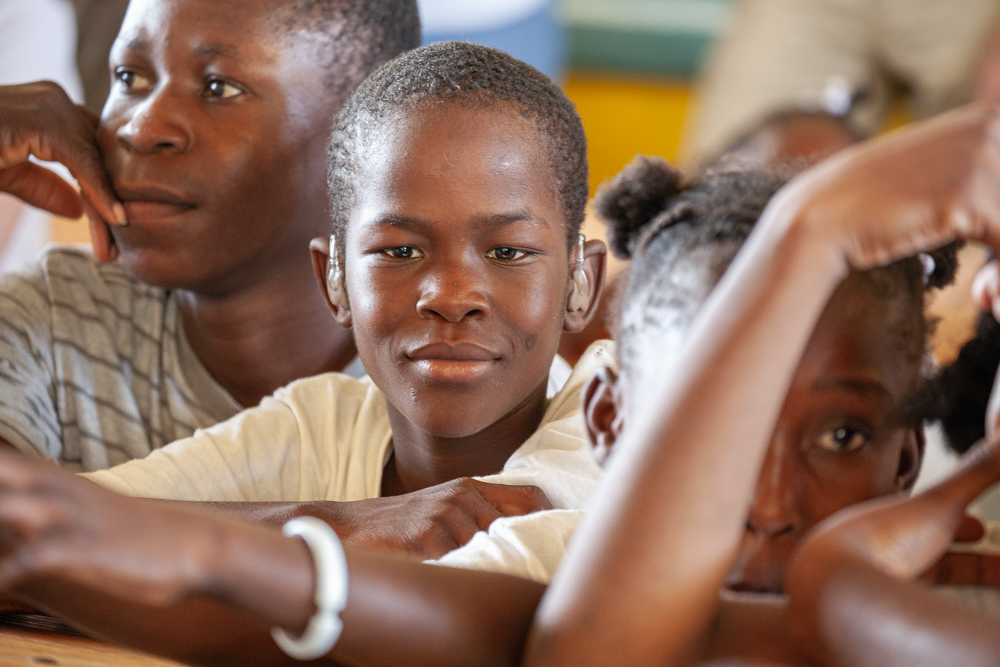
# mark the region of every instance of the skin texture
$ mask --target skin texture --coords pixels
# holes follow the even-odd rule
[[[946,602],[912,581],[917,577],[940,581],[959,574],[962,580],[948,583],[974,585],[983,583],[969,579],[968,572],[983,572],[987,568],[974,562],[975,554],[944,552],[953,541],[976,541],[983,536],[982,526],[963,515],[967,505],[1000,479],[1000,448],[996,437],[1000,414],[995,383],[986,418],[987,438],[965,455],[959,468],[946,480],[909,499],[901,497],[868,503],[833,516],[812,532],[791,564],[789,577],[791,628],[800,646],[821,665],[936,665],[941,664],[994,665],[1000,646],[996,621]],[[975,298],[989,310],[1000,304],[997,288],[997,266],[995,262],[982,269],[975,282]],[[851,613],[851,609],[865,609],[864,614]],[[899,641],[899,636],[912,637],[913,641]]]
[[[732,564],[763,459],[799,359],[831,294],[850,269],[866,269],[962,238],[978,240],[1000,249],[1000,154],[995,141],[1000,132],[997,108],[974,105],[887,138],[843,151],[793,181],[774,198],[746,244],[696,319],[680,362],[664,374],[651,373],[644,402],[632,406],[613,461],[573,544],[542,602],[528,647],[528,665],[679,664],[693,657],[715,615],[717,595]]]
[[[275,529],[232,520],[175,503],[121,497],[37,461],[9,453],[0,453],[0,523],[4,525],[3,557],[0,561],[0,587],[16,591],[39,607],[66,618],[96,636],[195,665],[266,665],[299,664],[280,653],[266,629],[277,625],[299,634],[313,613],[314,567],[308,551],[299,538],[285,538]],[[536,605],[545,587],[534,582],[495,574],[434,566],[346,546],[350,577],[348,606],[343,613],[344,633],[330,657],[335,663],[375,665],[471,665],[516,664]]]
[[[916,429],[897,423],[895,414],[918,380],[919,362],[900,351],[896,323],[905,313],[900,303],[878,295],[864,277],[854,273],[837,288],[815,327],[794,375],[768,447],[737,556],[726,582],[728,588],[751,593],[723,593],[704,645],[702,659],[760,660],[792,665],[804,658],[788,635],[787,597],[760,593],[783,593],[785,568],[810,527],[842,508],[911,487],[918,470],[921,447]],[[593,378],[583,394],[588,431],[601,459],[611,452],[622,430],[625,413],[628,377],[619,378],[606,368]],[[660,352],[652,335],[642,358],[655,358]]]

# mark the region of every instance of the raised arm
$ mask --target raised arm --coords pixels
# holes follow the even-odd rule
[[[957,238],[976,238],[999,248],[1000,213],[997,109],[984,106],[967,108],[878,142],[847,150],[795,180],[773,199],[756,229],[695,322],[679,365],[661,374],[662,384],[635,392],[648,397],[648,407],[624,433],[610,469],[562,567],[542,603],[528,651],[530,665],[677,664],[695,652],[714,612],[716,598],[738,543],[755,480],[791,376],[817,318],[833,289],[851,268],[864,269],[946,244]]]

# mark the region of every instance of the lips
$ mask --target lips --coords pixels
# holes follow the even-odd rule
[[[405,355],[415,371],[429,381],[446,382],[469,382],[480,378],[489,372],[500,359],[500,354],[485,347],[469,342],[459,343],[432,343],[421,346],[410,351]]]
[[[126,185],[118,184],[116,190],[125,208],[130,222],[134,218],[154,218],[167,217],[183,213],[194,208],[196,204],[185,197],[169,189],[157,186],[145,185]]]

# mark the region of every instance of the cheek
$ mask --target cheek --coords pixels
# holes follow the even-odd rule
[[[841,509],[886,495],[894,491],[896,463],[887,452],[892,447],[882,447],[877,450],[844,455],[830,455],[827,460],[814,465],[809,484],[805,488],[805,503],[811,527]]]
[[[546,353],[548,347],[558,347],[565,311],[564,305],[566,276],[558,267],[546,266],[535,272],[508,277],[504,276],[496,279],[492,290],[494,315],[502,319],[516,336],[520,338],[521,351]]]

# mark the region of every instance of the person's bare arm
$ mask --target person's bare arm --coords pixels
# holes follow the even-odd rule
[[[299,502],[207,502],[161,501],[215,512],[233,518],[271,526],[280,526],[290,519],[299,516],[314,516],[327,522],[347,545],[430,559],[435,559],[467,543],[477,531],[488,529],[493,520],[505,516],[517,516],[553,508],[551,503],[539,488],[528,485],[493,484],[469,478],[461,478],[409,494],[347,502],[323,501]]]
[[[562,566],[543,601],[528,648],[528,665],[676,664],[689,659],[702,639],[715,610],[715,599],[736,547],[759,466],[795,365],[829,294],[850,268],[866,269],[962,238],[978,239],[1000,248],[1000,154],[995,145],[1000,123],[995,107],[970,107],[876,143],[848,149],[792,182],[772,201],[756,229],[696,320],[680,363],[665,376],[661,388],[639,388],[649,405],[623,435],[615,458]]]
[[[122,497],[29,457],[0,452],[0,522],[4,542],[0,557],[0,587],[12,589],[29,602],[102,638],[192,664],[291,664],[274,646],[267,629],[277,625],[299,634],[314,612],[314,567],[309,551],[299,538],[287,538],[274,528],[246,523],[172,503]],[[532,581],[490,573],[428,565],[417,561],[346,547],[349,577],[347,607],[342,614],[345,632],[329,657],[338,662],[371,665],[448,665],[517,664],[543,586]]]

